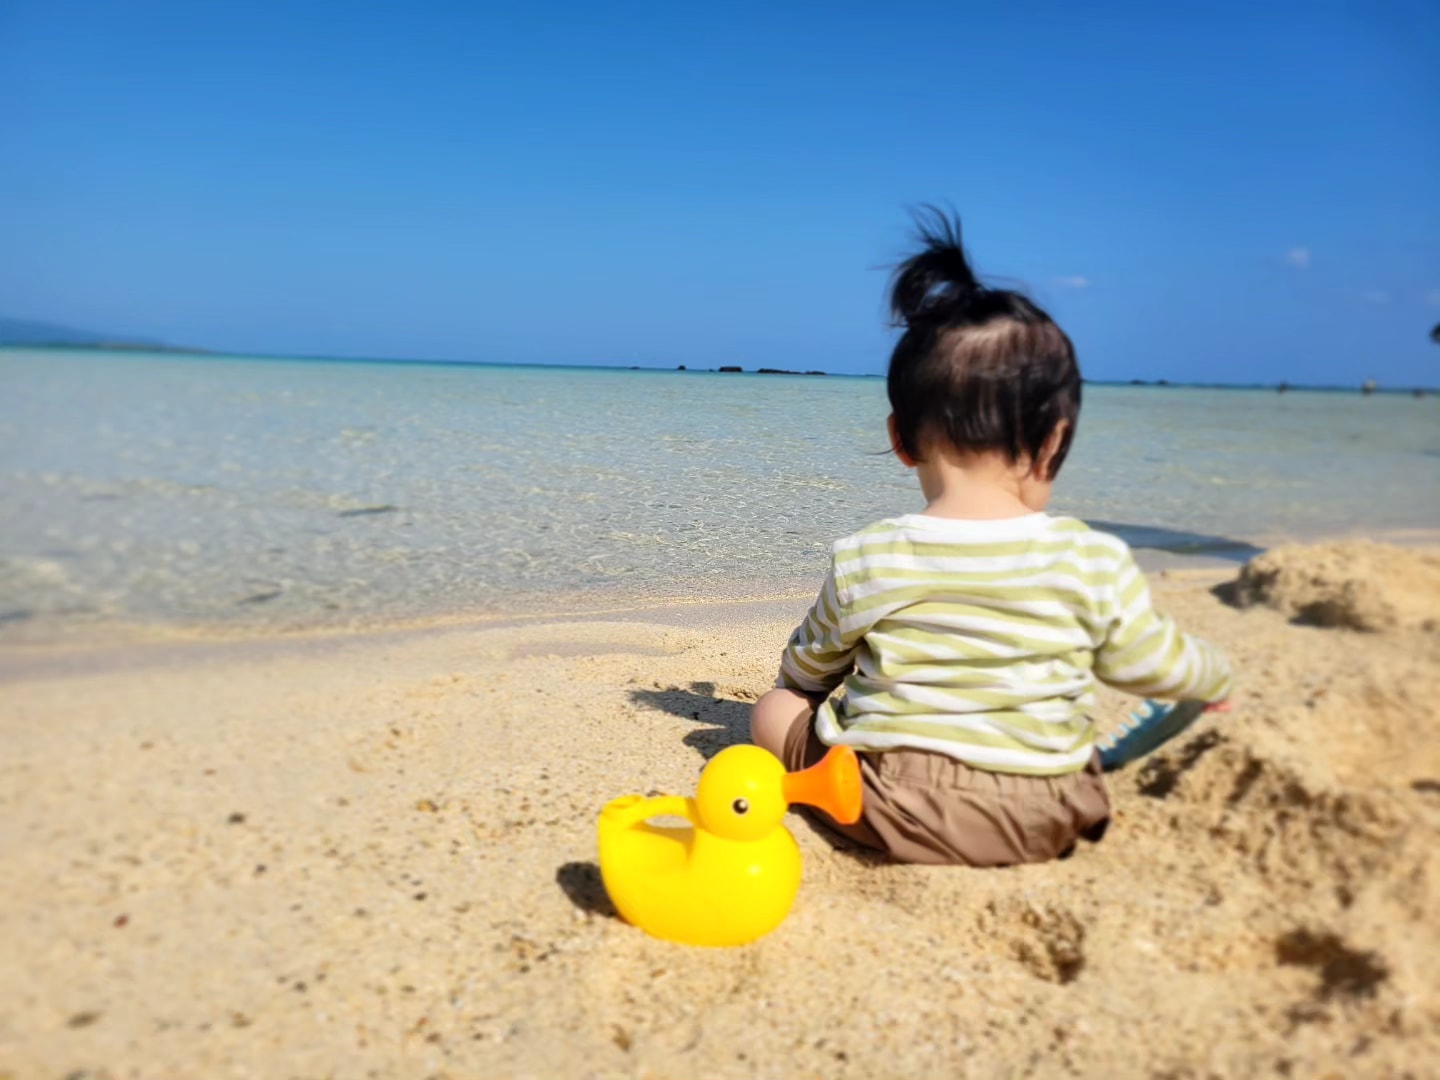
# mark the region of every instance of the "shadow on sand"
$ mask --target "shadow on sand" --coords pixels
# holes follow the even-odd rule
[[[556,881],[564,893],[578,909],[600,916],[618,919],[618,914],[605,889],[598,865],[593,862],[570,862],[561,866],[556,872]]]
[[[749,716],[752,702],[728,699],[716,696],[714,683],[699,681],[691,683],[689,689],[641,690],[631,691],[631,698],[635,703],[653,708],[705,726],[685,735],[681,741],[695,750],[707,761],[726,747],[749,742]]]
[[[1156,526],[1100,521],[1088,521],[1092,527],[1118,536],[1132,548],[1155,550],[1179,556],[1204,557],[1243,563],[1263,553],[1265,549],[1245,541],[1225,537],[1174,530]]]

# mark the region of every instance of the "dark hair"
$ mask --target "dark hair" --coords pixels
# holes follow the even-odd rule
[[[889,301],[896,323],[906,328],[892,354],[886,383],[901,450],[920,461],[922,444],[939,439],[962,451],[1000,451],[1013,463],[1025,456],[1036,462],[1047,439],[1063,420],[1069,423],[1049,466],[1048,479],[1055,477],[1068,452],[1081,404],[1081,379],[1071,340],[1040,307],[1016,291],[988,288],[977,279],[963,250],[959,219],[927,206],[915,214],[917,238],[924,248],[896,268]]]

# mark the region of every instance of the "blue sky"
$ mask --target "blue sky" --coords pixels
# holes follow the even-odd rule
[[[95,3],[0,1],[0,313],[235,351],[660,366],[770,365],[862,373],[883,371],[891,337],[883,322],[884,267],[906,252],[906,206],[940,200],[959,209],[980,271],[1023,283],[1074,337],[1088,378],[1440,384],[1440,350],[1426,339],[1440,312],[1440,6],[1426,2],[1177,5],[785,4]]]

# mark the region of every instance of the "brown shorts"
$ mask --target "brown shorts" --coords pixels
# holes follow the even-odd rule
[[[814,812],[825,824],[862,845],[886,852],[897,861],[986,867],[1048,861],[1067,854],[1081,837],[1098,841],[1110,819],[1110,802],[1102,780],[1098,752],[1083,771],[1057,776],[1037,776],[992,772],[975,768],[943,754],[913,749],[859,753],[863,788],[863,813],[857,824],[843,827],[819,811]],[[809,717],[796,722],[787,735],[782,753],[786,768],[793,771],[815,764],[830,749],[816,736]]]

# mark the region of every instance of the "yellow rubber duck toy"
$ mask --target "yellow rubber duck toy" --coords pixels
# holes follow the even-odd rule
[[[695,798],[623,796],[606,804],[598,818],[599,863],[605,887],[622,917],[657,938],[703,946],[734,946],[754,941],[776,928],[789,913],[799,886],[802,871],[799,847],[781,822],[791,802],[818,806],[840,823],[855,823],[861,812],[861,785],[858,759],[850,747],[835,747],[815,766],[789,774],[775,756],[754,745],[735,745],[718,753],[702,771]],[[690,825],[668,826],[649,823],[654,817],[684,817]]]

